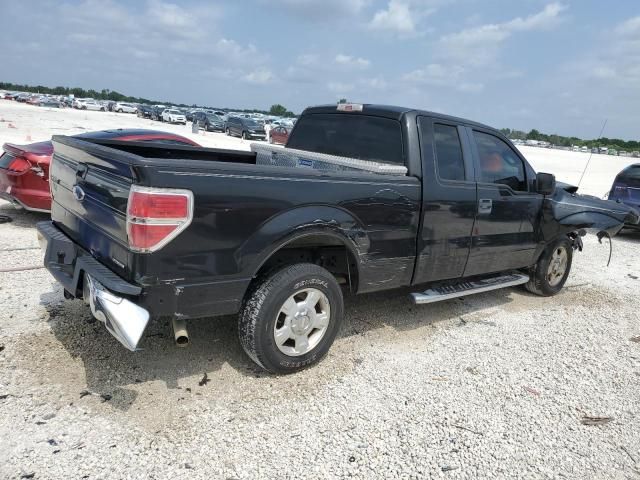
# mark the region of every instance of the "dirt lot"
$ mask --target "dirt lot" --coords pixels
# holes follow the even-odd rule
[[[614,240],[612,266],[605,267],[610,249],[589,236],[583,254],[577,254],[567,288],[552,300],[535,297],[518,288],[420,307],[411,304],[406,290],[347,299],[344,329],[326,359],[318,366],[293,376],[279,377],[259,373],[242,352],[236,338],[235,317],[190,322],[191,346],[186,349],[175,349],[168,321],[152,323],[137,353],[128,352],[113,339],[80,301],[64,301],[61,289],[44,269],[27,269],[42,263],[33,226],[47,216],[14,211],[7,203],[0,203],[0,214],[11,214],[14,222],[0,226],[0,270],[18,267],[18,271],[0,274],[0,478],[169,478],[470,478],[640,478],[640,333],[636,297],[640,283],[640,235],[625,233]],[[49,111],[23,106],[9,110],[0,102],[0,117],[28,126],[34,142],[56,133],[122,126],[166,127],[128,115]],[[584,155],[549,150],[525,149],[535,166],[576,182]],[[584,186],[589,193],[602,195],[624,159],[594,158]],[[0,122],[0,141],[25,141],[27,127],[10,129]],[[216,133],[197,137],[207,145],[247,145]],[[191,129],[173,126],[169,129],[183,133]]]

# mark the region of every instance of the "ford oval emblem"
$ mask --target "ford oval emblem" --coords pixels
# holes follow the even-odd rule
[[[85,192],[80,186],[76,185],[73,188],[72,192],[74,197],[77,201],[83,201],[85,197]]]

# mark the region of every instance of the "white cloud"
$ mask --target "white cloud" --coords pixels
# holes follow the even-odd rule
[[[518,17],[504,23],[486,24],[471,28],[465,29],[459,32],[442,36],[437,45],[441,57],[464,65],[481,66],[491,63],[496,57],[501,45],[516,32],[539,30],[550,28],[558,24],[561,19],[560,15],[567,7],[558,3],[553,3],[548,5],[540,12],[524,18]]]
[[[576,68],[580,77],[592,78],[603,81],[614,91],[621,88],[634,90],[635,94],[635,100],[640,99],[640,15],[629,19],[614,27],[607,35],[608,42],[604,44],[601,50],[595,52],[588,58],[579,60]]]
[[[345,94],[354,90],[355,88],[354,84],[339,82],[329,82],[327,85],[328,90],[333,93],[341,94]]]
[[[404,75],[402,79],[408,83],[425,85],[437,87],[449,87],[463,92],[476,93],[482,91],[485,86],[481,83],[464,81],[464,75],[466,71],[463,67],[455,65],[449,65],[437,63],[432,63],[420,69],[417,69]]]
[[[343,54],[338,54],[335,58],[335,63],[342,65],[348,66],[349,67],[353,67],[361,69],[365,69],[369,67],[371,63],[369,60],[359,57],[355,57]]]
[[[369,2],[369,0],[325,0],[321,1],[317,0],[261,0],[261,3],[267,5],[271,8],[276,8],[302,19],[306,21],[314,22],[323,21],[340,21],[341,19],[350,18],[360,13]]]
[[[380,76],[376,77],[364,79],[361,79],[359,83],[364,86],[376,90],[385,90],[388,88],[388,84],[384,78]]]
[[[538,30],[550,28],[556,26],[562,20],[560,14],[568,8],[567,6],[559,3],[553,3],[546,6],[541,12],[524,18],[518,17],[504,24],[507,28],[513,31],[517,31]]]
[[[400,0],[390,0],[386,9],[377,11],[370,23],[370,28],[377,30],[385,30],[403,34],[414,33],[416,26],[414,22],[414,17],[407,2]]]
[[[619,25],[615,29],[615,33],[621,36],[632,36],[640,33],[640,15],[629,19]]]
[[[247,83],[262,85],[270,83],[274,78],[274,74],[268,69],[264,68],[260,68],[243,76],[242,79]]]

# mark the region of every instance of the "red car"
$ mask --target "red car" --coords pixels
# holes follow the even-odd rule
[[[23,208],[30,211],[49,212],[51,205],[51,199],[49,187],[49,166],[53,153],[53,147],[51,141],[45,141],[26,145],[16,145],[8,143],[3,145],[4,152],[0,157],[0,198],[7,200],[19,208]],[[175,134],[155,130],[133,129],[119,129],[93,132],[77,135],[76,138],[97,138],[126,141],[163,143],[176,145],[197,146],[201,145],[185,137]]]
[[[290,131],[291,133],[291,128],[283,126],[279,126],[272,128],[269,132],[269,143],[276,144],[285,145],[289,137]]]

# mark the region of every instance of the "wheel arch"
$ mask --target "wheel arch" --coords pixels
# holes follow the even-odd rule
[[[300,262],[310,262],[323,266],[337,277],[345,277],[348,285],[354,293],[358,290],[361,267],[360,255],[368,250],[369,238],[363,226],[350,213],[335,207],[320,206],[314,207],[309,206],[285,212],[265,222],[257,232],[248,239],[238,252],[239,257],[249,263],[241,267],[252,277],[256,278],[278,266]]]

